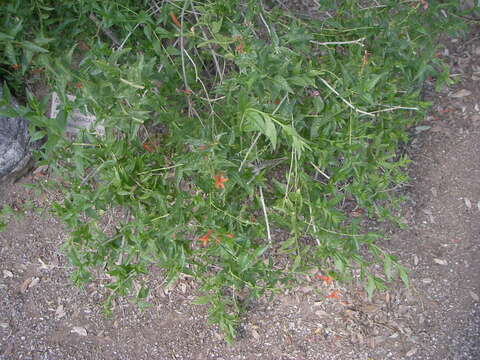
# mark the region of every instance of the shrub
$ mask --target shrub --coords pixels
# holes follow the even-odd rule
[[[282,284],[291,284],[304,270],[315,267],[332,277],[347,280],[358,268],[369,295],[399,274],[407,284],[407,270],[375,243],[382,235],[364,230],[362,220],[397,221],[390,209],[399,201],[395,189],[409,181],[404,171],[409,159],[396,153],[399,145],[408,141],[408,128],[422,118],[429,104],[420,100],[422,85],[427,77],[435,78],[439,87],[449,80],[448,70],[436,56],[438,32],[456,29],[462,24],[446,14],[455,11],[455,1],[403,2],[384,0],[380,6],[358,1],[322,1],[312,19],[298,18],[274,5],[251,0],[196,1],[184,0],[166,2],[117,0],[63,2],[14,0],[5,6],[0,35],[2,75],[18,93],[25,78],[39,74],[60,97],[62,106],[54,119],[43,116],[46,105],[27,92],[28,106],[17,111],[30,120],[34,139],[49,135],[39,155],[42,163],[48,163],[65,198],[52,209],[72,230],[63,247],[75,269],[72,278],[77,284],[92,280],[92,269],[101,268],[111,277],[106,310],[115,296],[128,294],[136,288],[136,300],[141,303],[148,297],[148,287],[138,286],[152,265],[163,269],[166,281],[172,284],[182,273],[196,278],[202,295],[195,302],[209,305],[210,320],[222,328],[228,340],[232,340],[241,310],[249,300],[277,291]],[[72,141],[63,135],[72,108],[93,114],[104,129],[104,135],[84,129]],[[384,277],[367,270],[372,261],[384,265]],[[106,228],[104,219],[115,215],[114,227]]]

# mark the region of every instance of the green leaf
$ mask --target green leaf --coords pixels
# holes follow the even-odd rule
[[[244,118],[247,120],[243,128],[244,131],[258,131],[264,135],[270,140],[273,150],[275,150],[277,143],[277,131],[274,123],[271,118],[268,114],[262,113],[252,109],[247,109]]]
[[[25,41],[20,42],[20,46],[21,46],[26,49],[39,53],[47,53],[50,51],[46,49],[45,49],[38,45],[32,42],[24,40]]]
[[[137,294],[137,299],[145,299],[147,298],[149,293],[149,289],[145,287],[141,287]]]
[[[3,98],[8,105],[9,107],[12,101],[11,93],[9,87],[8,87],[6,82],[4,82],[3,85]],[[4,115],[7,116],[9,115]],[[14,115],[13,117],[15,117]]]
[[[274,123],[269,116],[264,116],[265,124],[264,133],[269,139],[271,143],[273,150],[277,149],[276,148],[277,142],[277,131]]]
[[[253,257],[256,258],[261,257],[265,251],[269,248],[268,244],[267,246],[263,246],[255,250],[254,254],[253,252]]]
[[[218,20],[220,21],[213,22],[212,20],[211,24],[210,22],[212,34],[217,34],[220,30],[222,25],[222,21],[223,19]]]
[[[11,40],[15,39],[13,38],[15,37],[8,34],[1,32],[0,33],[0,41]]]
[[[345,263],[342,259],[337,256],[334,256],[333,259],[335,267],[340,273],[343,273],[345,270]]]
[[[370,78],[369,79],[366,84],[365,90],[367,91],[371,91],[376,85],[380,79],[385,75],[383,74],[378,74],[380,75],[375,75]]]
[[[16,54],[14,49],[12,43],[9,42],[5,44],[5,46],[4,51],[7,58],[11,65],[17,64],[19,63],[17,60]]]
[[[376,283],[374,277],[370,275],[368,275],[367,278],[367,284],[366,289],[368,297],[369,300],[371,301],[373,294],[376,289]]]
[[[212,297],[208,295],[204,295],[206,296],[199,296],[192,301],[193,304],[199,305],[203,305],[211,303],[212,299]]]
[[[293,89],[290,86],[287,81],[284,77],[280,75],[276,75],[273,80],[281,89],[289,93],[294,93]]]
[[[263,118],[260,114],[260,113],[254,110],[248,109],[247,108],[244,118],[247,120],[243,128],[244,131],[259,131],[263,133],[264,133],[265,123]]]
[[[284,254],[292,252],[294,249],[295,251],[297,241],[296,240],[294,237],[292,237],[287,240],[283,242],[282,242],[281,246],[279,250],[280,253]]]
[[[304,149],[310,149],[306,142],[297,132],[292,126],[288,125],[283,125],[282,128],[287,135],[291,137],[292,143],[292,147],[298,152],[299,156],[301,155]]]
[[[288,78],[288,82],[294,85],[296,85],[302,87],[314,87],[315,85],[315,80],[307,76],[303,75],[304,76],[295,76]]]
[[[6,117],[13,118],[17,117],[18,115],[17,111],[11,106],[10,105],[6,105],[6,106],[0,108],[0,116]]]
[[[321,96],[315,96],[313,99],[313,103],[315,107],[315,111],[318,113],[320,113],[324,110],[325,104]]]
[[[386,276],[388,281],[390,281],[391,280],[393,275],[392,272],[392,259],[390,255],[385,255],[384,258],[384,272]]]
[[[299,255],[298,254],[295,258],[293,265],[291,269],[292,272],[295,272],[300,266],[302,261],[302,257]]]
[[[409,287],[409,279],[408,275],[407,270],[406,268],[398,264],[397,265],[397,270],[401,279],[406,287]]]

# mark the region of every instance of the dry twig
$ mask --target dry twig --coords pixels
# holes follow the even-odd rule
[[[93,21],[102,32],[108,37],[109,37],[116,46],[119,46],[120,44],[116,35],[109,29],[103,27],[100,20],[95,16],[96,15],[92,13],[89,15],[89,19]]]

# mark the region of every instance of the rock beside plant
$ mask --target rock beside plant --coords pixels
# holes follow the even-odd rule
[[[15,180],[25,172],[31,163],[32,156],[30,146],[30,139],[28,129],[28,120],[18,117],[10,117],[0,116],[0,186],[6,182]],[[18,104],[12,96],[11,105],[18,108]],[[0,98],[3,97],[3,90],[0,86]]]

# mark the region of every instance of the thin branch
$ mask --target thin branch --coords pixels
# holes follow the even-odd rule
[[[182,8],[182,9],[180,21],[181,21],[180,32],[180,48],[181,56],[182,68],[183,78],[185,89],[186,91],[190,90],[187,79],[186,74],[185,62],[184,47],[184,35],[183,31],[184,27],[184,17],[185,7]]]
[[[330,176],[329,176],[326,174],[312,162],[309,163],[322,175],[329,180],[331,179]]]
[[[121,45],[120,44],[117,37],[112,31],[108,29],[103,27],[100,20],[95,16],[96,15],[92,13],[89,15],[89,19],[94,22],[103,33],[112,40],[113,43],[117,46]]]
[[[262,12],[259,12],[260,19],[261,19],[265,26],[268,32],[270,37],[272,37],[271,31],[270,28],[267,23],[264,17],[263,16]]]
[[[338,45],[355,44],[359,45],[363,47],[364,46],[363,41],[366,39],[364,38],[360,38],[360,39],[349,41],[330,42],[320,42],[312,40],[310,42],[317,45],[327,46],[330,45]]]
[[[323,79],[324,78],[319,77],[320,80],[334,93],[348,106],[355,111],[364,115],[374,117],[376,116],[372,113],[366,112],[360,109],[359,109],[353,105],[340,95],[328,82]]]
[[[195,63],[191,57],[185,49],[185,55],[186,55],[192,64],[194,68],[195,72],[196,80],[201,84],[204,91],[208,100],[208,103],[211,110],[211,114],[213,114],[215,113],[213,107],[209,98],[210,98],[206,87],[204,83],[198,75],[198,72],[197,67]]]
[[[315,233],[317,233],[318,230],[314,220],[313,217],[313,213],[311,205],[309,205],[310,221],[311,224],[313,228]],[[318,246],[320,246],[321,245],[320,240],[316,237],[314,238]]]
[[[419,109],[415,107],[407,107],[397,106],[393,106],[393,107],[385,109],[378,110],[371,112],[371,114],[375,114],[378,113],[391,111],[398,110],[409,110],[418,111]]]
[[[369,9],[384,8],[388,6],[386,5],[377,5],[368,7],[360,8],[359,9],[360,11],[371,10]]]
[[[134,28],[130,31],[122,42],[119,46],[118,50],[121,50],[129,38],[138,27],[140,24],[141,23],[137,23]]]
[[[262,187],[260,185],[259,189],[260,195],[260,199],[264,215],[267,233],[268,242],[271,243],[272,241],[269,223],[268,216],[264,199]]]
[[[259,132],[249,148],[244,158],[241,163],[240,168],[239,166],[238,172],[240,172],[243,168],[248,157],[248,156],[259,139],[259,138],[261,135],[261,133]],[[278,111],[285,100],[288,96],[288,92],[282,99],[272,113],[272,117]]]
[[[222,96],[217,98],[212,99],[206,98],[199,96],[197,96],[199,99],[210,102],[214,102],[222,100],[226,98],[226,96]]]
[[[217,56],[211,44],[209,42],[208,46],[211,53],[214,61],[215,67],[220,78],[220,81],[223,82],[223,74],[220,68],[220,67]],[[201,28],[200,26],[203,35],[206,41],[208,41],[208,38],[206,33],[202,26]],[[197,24],[199,21],[197,13],[194,11],[193,11]],[[192,9],[193,7],[193,2],[192,4]]]
[[[151,6],[149,10],[151,11],[151,14],[149,15],[156,15],[154,16],[158,17],[157,14],[162,10],[162,6],[161,8],[157,3],[156,0],[151,0]]]
[[[248,156],[253,148],[257,142],[261,134],[259,131],[256,137],[247,151],[247,152],[239,167],[238,172],[242,172],[241,171],[243,168],[248,157]]]

